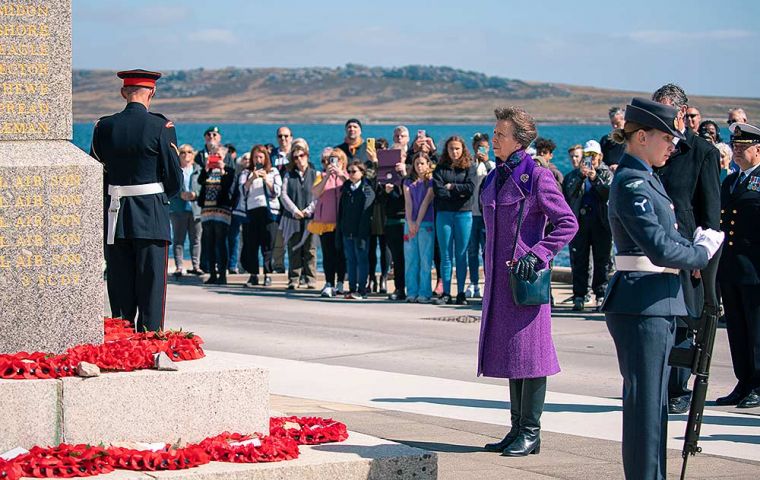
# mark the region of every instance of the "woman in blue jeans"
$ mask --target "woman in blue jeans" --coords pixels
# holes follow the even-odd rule
[[[343,185],[339,206],[337,228],[340,233],[345,256],[349,283],[349,292],[345,294],[345,299],[367,299],[368,262],[373,204],[375,196],[372,186],[364,176],[366,172],[366,166],[362,161],[356,160],[349,164],[347,169],[348,179]]]
[[[445,142],[444,149],[439,162],[433,174],[433,183],[436,217],[436,233],[441,255],[441,272],[443,279],[443,294],[432,302],[438,304],[452,304],[451,287],[453,259],[456,259],[457,279],[457,288],[456,305],[467,305],[464,288],[467,276],[467,253],[472,223],[472,213],[471,208],[474,190],[474,182],[477,175],[476,166],[466,147],[464,140],[458,136],[452,136]]]
[[[431,178],[433,166],[428,155],[423,152],[419,152],[414,156],[412,170],[403,185],[405,205],[404,253],[405,269],[405,282],[407,293],[407,303],[429,303],[432,295],[431,278],[431,267],[433,259],[435,238],[434,227],[433,191]]]

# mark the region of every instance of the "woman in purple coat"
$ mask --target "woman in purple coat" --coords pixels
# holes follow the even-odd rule
[[[545,268],[556,254],[572,239],[577,229],[577,221],[559,189],[551,171],[537,165],[525,149],[537,136],[535,121],[523,110],[516,107],[495,109],[496,121],[492,142],[497,166],[484,180],[481,190],[481,200],[486,231],[485,276],[486,280],[483,303],[478,362],[478,375],[509,379],[511,429],[501,442],[485,445],[486,451],[498,451],[507,456],[521,456],[540,453],[540,422],[546,391],[546,377],[560,371],[551,335],[551,308],[549,304],[533,306],[517,306],[513,301],[509,283],[510,271],[509,263],[517,276],[527,279],[533,270]],[[520,202],[524,202],[523,220],[514,252]],[[548,235],[543,236],[548,221],[555,227]]]

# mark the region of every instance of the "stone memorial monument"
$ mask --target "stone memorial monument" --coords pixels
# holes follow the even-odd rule
[[[23,351],[60,352],[75,344],[103,342],[103,207],[102,166],[72,144],[71,21],[71,0],[0,0],[0,353]]]

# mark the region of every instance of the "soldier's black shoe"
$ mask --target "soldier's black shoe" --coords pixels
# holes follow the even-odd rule
[[[216,275],[212,275],[203,283],[207,285],[218,283],[217,282],[218,278]]]
[[[726,396],[722,397],[716,399],[715,403],[719,406],[725,406],[738,405],[751,391],[743,386],[737,385],[731,393]]]
[[[752,408],[760,406],[760,388],[752,391],[743,399],[737,404],[737,408]]]
[[[682,414],[688,411],[690,407],[691,402],[690,396],[682,396],[669,399],[668,406],[668,413],[673,414]]]
[[[227,280],[226,275],[222,275],[218,277],[218,278],[214,283],[218,285],[225,285],[227,284]]]

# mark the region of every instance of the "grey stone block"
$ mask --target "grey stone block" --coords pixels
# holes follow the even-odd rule
[[[36,445],[44,446],[57,444],[59,440],[58,420],[59,416],[58,393],[58,382],[54,380],[0,380],[0,431],[0,452],[4,452],[18,446],[28,449]]]
[[[46,0],[31,2],[9,2],[3,7],[11,9],[2,16],[4,32],[0,46],[0,56],[4,57],[0,89],[3,99],[0,103],[0,140],[24,140],[55,139],[70,140],[72,135],[71,59],[72,55],[71,26],[71,0]]]
[[[267,371],[242,362],[232,367],[224,360],[224,356],[215,352],[207,352],[207,357],[199,360],[177,363],[179,370],[175,372],[163,372],[146,370],[124,373],[112,373],[89,379],[73,378],[63,379],[63,429],[65,441],[72,443],[93,443],[117,441],[173,442],[179,439],[192,442],[226,431],[249,433],[268,432],[269,408],[269,379]]]
[[[338,443],[299,447],[301,453],[298,459],[284,462],[255,464],[236,464],[216,462],[190,470],[167,472],[151,472],[158,479],[215,480],[264,480],[287,479],[310,480],[384,480],[388,479],[411,480],[433,480],[437,478],[437,459],[436,454],[350,431],[349,437],[346,441]]]
[[[41,351],[58,353],[73,345],[103,342],[103,282],[102,278],[103,246],[103,223],[102,166],[68,141],[0,141],[0,353],[12,353],[20,351]]]

